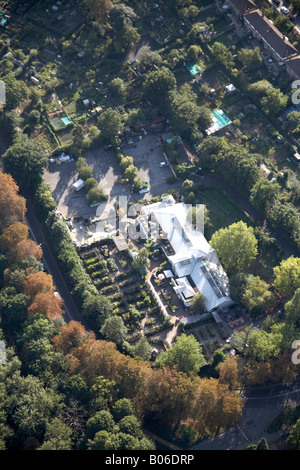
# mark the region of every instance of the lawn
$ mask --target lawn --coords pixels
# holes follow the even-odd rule
[[[248,223],[250,222],[249,217],[242,211],[233,203],[220,191],[214,188],[203,188],[198,191],[199,202],[205,204],[209,212],[210,219],[212,223],[214,232],[220,229],[228,226],[237,221],[242,220]]]

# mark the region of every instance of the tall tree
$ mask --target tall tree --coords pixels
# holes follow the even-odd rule
[[[300,287],[300,258],[292,256],[287,259],[282,261],[281,261],[280,265],[274,268],[274,276],[275,274],[274,284],[284,298],[285,297],[291,295]]]
[[[0,237],[0,249],[3,251],[13,252],[17,244],[22,241],[27,240],[29,232],[28,226],[20,222],[17,222],[4,229]]]
[[[5,152],[2,158],[3,160],[3,165],[5,172],[10,173],[15,180],[20,186],[28,188],[36,188],[39,183],[41,182],[44,170],[48,163],[48,158],[44,150],[35,143],[29,139],[25,139],[20,142],[13,145]]]
[[[32,273],[27,276],[24,285],[24,293],[29,296],[33,298],[39,293],[44,292],[54,293],[55,289],[52,276],[43,272],[38,272],[36,273]]]
[[[105,21],[109,13],[112,6],[112,4],[110,0],[86,0],[87,7],[89,8],[92,14],[95,18],[97,22],[102,23]]]
[[[180,371],[187,373],[193,373],[197,374],[200,370],[202,366],[206,364],[205,358],[204,358],[201,347],[196,339],[193,335],[188,336],[184,334],[180,335],[182,336],[177,337],[175,343],[171,348],[161,355],[157,361],[157,365],[173,366],[177,366]]]
[[[39,292],[34,298],[33,302],[28,309],[28,313],[31,315],[38,313],[46,315],[49,319],[53,321],[58,318],[61,318],[63,314],[63,310],[62,308],[63,304],[63,300],[57,297],[51,292]]]
[[[143,90],[145,98],[151,102],[155,105],[165,106],[169,91],[170,91],[176,87],[176,79],[174,75],[170,70],[165,67],[161,67],[158,71],[155,71],[148,73],[143,85]]]
[[[18,194],[19,188],[16,183],[13,179],[11,175],[0,172],[0,230],[1,232],[4,228],[17,222],[24,222],[24,219],[26,211],[26,200]]]
[[[105,321],[101,329],[101,332],[104,337],[109,341],[111,341],[117,344],[121,344],[126,338],[127,332],[128,331],[124,324],[122,318],[115,315],[108,317]]]
[[[254,231],[252,227],[248,227],[246,223],[242,221],[230,225],[228,228],[223,228],[213,234],[210,243],[213,248],[215,248],[226,271],[231,273],[237,270],[240,271],[244,271],[249,266],[251,262],[257,255],[257,240],[254,234]]]

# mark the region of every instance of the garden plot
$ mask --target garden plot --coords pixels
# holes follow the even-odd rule
[[[163,340],[160,341],[155,335],[160,332],[171,326],[163,317],[145,282],[141,276],[131,268],[131,258],[128,251],[118,251],[114,243],[111,239],[106,239],[98,243],[93,247],[82,251],[80,255],[86,270],[90,276],[95,286],[101,295],[105,295],[112,302],[113,308],[113,314],[121,316],[128,330],[128,340],[131,344],[135,344],[142,336],[146,336],[149,341],[163,348]]]
[[[27,13],[28,17],[34,19],[35,23],[38,20],[40,25],[51,31],[53,31],[60,36],[67,36],[77,29],[84,21],[84,17],[76,7],[71,2],[64,0],[51,4],[45,5],[44,1],[41,0],[35,4]]]

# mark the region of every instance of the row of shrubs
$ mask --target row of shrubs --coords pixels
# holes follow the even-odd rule
[[[69,230],[64,222],[60,219],[56,213],[56,203],[48,186],[43,180],[37,187],[35,195],[35,200],[40,221],[45,224],[53,250],[56,254],[62,268],[71,287],[72,292],[81,308],[84,301],[89,294],[97,294],[97,290],[83,266],[81,259],[72,241]]]

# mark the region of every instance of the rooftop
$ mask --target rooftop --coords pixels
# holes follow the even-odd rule
[[[261,10],[257,9],[248,13],[244,15],[244,18],[268,44],[282,59],[288,58],[298,54],[297,50],[288,40],[274,25],[272,21],[267,18]]]
[[[149,235],[147,228],[149,222],[153,224],[157,231],[153,234],[168,240],[173,249],[172,254],[167,256],[172,265],[176,285],[174,289],[177,294],[182,294],[185,300],[191,299],[197,292],[203,293],[206,299],[207,312],[232,302],[229,296],[229,284],[227,276],[221,265],[218,257],[215,251],[206,240],[202,231],[194,229],[191,224],[189,218],[188,206],[183,203],[176,203],[172,196],[166,196],[160,202],[143,207],[140,220],[142,229]],[[162,232],[159,236],[158,227]],[[190,284],[194,283],[194,287]]]
[[[257,8],[256,7],[255,3],[251,0],[229,0],[229,2],[233,7],[242,12],[255,8]]]

